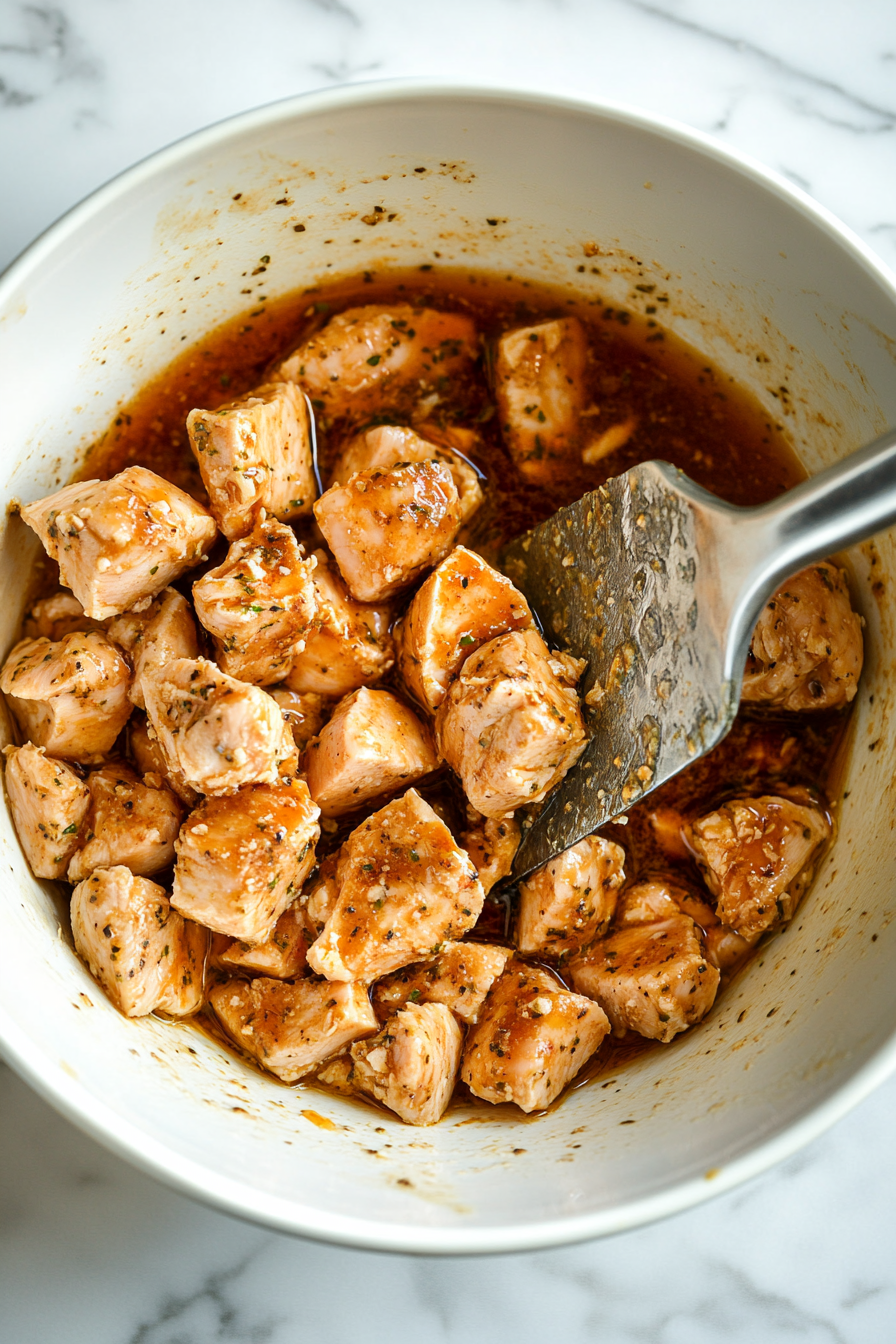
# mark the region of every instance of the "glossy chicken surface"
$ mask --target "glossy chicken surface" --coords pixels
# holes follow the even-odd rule
[[[593,835],[578,843],[521,882],[516,939],[518,948],[528,955],[562,957],[580,951],[606,932],[615,910],[618,891],[625,879],[625,853],[619,844]]]

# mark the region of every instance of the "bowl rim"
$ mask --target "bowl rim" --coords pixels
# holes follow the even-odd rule
[[[348,1247],[424,1255],[456,1255],[529,1251],[566,1245],[629,1230],[684,1211],[764,1173],[820,1136],[896,1071],[896,1030],[856,1072],[832,1094],[782,1131],[719,1169],[605,1210],[532,1223],[473,1228],[435,1228],[332,1214],[271,1195],[210,1171],[199,1162],[182,1157],[101,1102],[54,1058],[35,1060],[27,1036],[0,1007],[0,1054],[20,1077],[75,1126],[132,1165],[180,1193],[236,1217],[283,1232]],[[297,117],[391,102],[473,101],[565,113],[629,126],[696,150],[792,207],[857,261],[896,304],[896,275],[856,233],[801,189],[754,158],[676,120],[617,101],[576,97],[517,87],[414,78],[363,82],[291,96],[226,118],[187,135],[141,159],[86,196],[37,237],[0,274],[0,306],[81,226],[115,201],[193,153],[214,150],[236,135],[264,129]]]

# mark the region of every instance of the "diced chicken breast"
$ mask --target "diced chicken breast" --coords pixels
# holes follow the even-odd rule
[[[448,828],[413,788],[369,817],[349,835],[341,850],[337,879],[340,894],[319,938],[309,950],[308,961],[313,971],[331,980],[372,980],[428,955],[436,955],[446,940],[455,939],[474,926],[482,908],[484,894],[468,855],[456,845]]]
[[[287,687],[301,694],[311,694],[336,699],[362,686],[379,681],[394,664],[394,645],[390,630],[391,611],[387,606],[356,602],[350,596],[342,579],[327,552],[322,549],[314,552],[317,565],[313,577],[317,598],[316,628],[307,635],[303,652],[294,656],[285,681]]]
[[[89,790],[81,778],[64,762],[47,757],[44,748],[28,743],[22,747],[8,746],[3,750],[6,760],[5,781],[15,828],[27,860],[34,875],[40,878],[63,878],[70,858],[80,842],[80,834],[89,803]]]
[[[304,651],[306,635],[313,627],[317,611],[317,596],[312,574],[318,561],[312,556],[307,558],[292,529],[271,519],[258,522],[251,534],[232,543],[223,564],[209,571],[193,585],[193,598],[199,622],[214,636],[217,662],[225,673],[256,685],[269,685],[283,680],[295,655]]]
[[[854,698],[863,663],[863,643],[861,619],[852,608],[844,571],[827,562],[806,568],[781,586],[766,606],[754,630],[742,691],[744,701],[774,705],[787,710],[828,709],[845,705]]]
[[[355,474],[344,486],[333,486],[314,504],[315,517],[353,597],[363,602],[381,602],[402,592],[449,551],[464,518],[451,472],[440,462],[426,461]]]
[[[227,795],[250,783],[276,783],[282,763],[294,755],[294,740],[275,701],[261,689],[228,676],[207,659],[176,659],[143,680],[149,723],[171,772],[180,772],[187,784],[205,794]]]
[[[61,590],[54,594],[36,601],[25,615],[22,630],[23,638],[32,639],[44,637],[57,642],[67,634],[79,631],[96,630],[99,623],[86,616],[80,603],[71,591]]]
[[[665,879],[645,879],[633,883],[622,892],[617,903],[614,922],[617,928],[656,923],[676,917],[683,913],[688,914],[689,894],[686,889]],[[717,922],[716,916],[706,907],[712,924]]]
[[[224,535],[230,540],[247,535],[254,528],[259,508],[283,522],[310,513],[317,491],[313,467],[311,429],[307,403],[299,388],[286,380],[263,384],[248,395],[212,411],[192,410],[187,418],[187,430],[209,498],[211,511]]]
[[[168,787],[189,807],[193,807],[201,795],[187,784],[182,772],[170,768],[155,737],[151,735],[151,731],[145,715],[139,713],[132,716],[127,725],[127,754],[134,764],[138,773],[150,787]]]
[[[671,894],[662,892],[662,883],[650,882],[637,884],[627,905],[627,923],[569,964],[575,989],[597,1001],[606,1013],[617,1037],[630,1030],[649,1038],[665,1042],[702,1019],[713,1004],[720,980],[718,969],[708,960],[695,922],[682,913]],[[666,916],[650,920],[654,913]]]
[[[114,1004],[128,1017],[144,1016],[159,1009],[176,1017],[194,1013],[203,1002],[205,961],[208,944],[208,931],[180,916],[161,887],[121,866],[100,870],[76,886],[72,894],[71,919],[76,950]]]
[[[535,629],[497,636],[466,660],[437,712],[435,724],[438,751],[459,776],[470,804],[486,817],[500,817],[527,803],[540,802],[578,759],[586,744],[585,728],[574,686],[585,664],[567,655],[552,655]]]
[[[201,560],[216,536],[215,522],[210,513],[174,485],[143,467],[131,466],[109,480],[77,482],[48,497],[21,508],[21,517],[39,536],[50,557],[58,562],[61,582],[72,590],[87,615],[99,621],[119,614],[155,597],[173,580]]]
[[[457,491],[462,524],[469,520],[483,502],[483,492],[476,472],[470,464],[450,448],[428,440],[410,428],[391,425],[382,425],[359,432],[343,447],[331,474],[331,485],[345,485],[355,473],[389,469],[397,465],[435,460],[442,463],[450,471]]]
[[[681,812],[670,806],[659,805],[652,808],[647,815],[653,838],[666,857],[673,860],[687,861],[689,854],[684,838],[686,821]]]
[[[352,1045],[351,1056],[354,1067],[351,1080],[357,1089],[377,1099],[407,1123],[420,1126],[437,1123],[447,1108],[460,1069],[463,1034],[451,1011],[440,1003],[411,1004],[395,1013],[376,1036]]]
[[[691,847],[711,892],[718,898],[716,912],[721,921],[750,942],[755,942],[768,928],[791,919],[812,877],[819,854],[831,835],[831,823],[819,807],[802,805],[782,796],[734,799],[692,824]]]
[[[364,986],[359,984],[335,984],[307,979],[289,983],[266,977],[249,980],[232,980],[214,987],[209,991],[209,1001],[216,1015],[235,1043],[272,1073],[287,1083],[293,1083],[352,1042],[376,1031],[378,1026]]]
[[[521,827],[512,814],[497,818],[484,817],[471,808],[467,808],[468,829],[461,833],[460,842],[469,855],[478,872],[479,880],[486,894],[499,882],[511,873],[515,856],[521,840]]]
[[[124,649],[133,667],[133,676],[129,690],[130,700],[140,709],[146,710],[142,679],[150,670],[162,668],[175,658],[198,658],[199,648],[195,624],[189,603],[176,589],[168,588],[143,612],[130,612],[110,620],[107,629],[109,638]]]
[[[533,627],[533,620],[527,601],[511,582],[476,554],[458,545],[437,567],[417,591],[400,626],[397,645],[399,671],[406,686],[419,702],[433,713],[443,701],[450,682],[466,660],[485,643],[504,633]]]
[[[310,394],[316,410],[331,418],[347,415],[360,417],[388,409],[410,409],[428,394],[442,389],[449,381],[464,373],[478,354],[476,331],[473,321],[465,315],[399,304],[384,308],[376,304],[349,309],[336,315],[280,365],[276,376],[299,383]]]
[[[596,1003],[570,991],[549,972],[510,959],[502,975],[493,984],[482,1007],[477,1024],[470,1029],[464,1050],[461,1077],[474,1095],[492,1103],[513,1102],[527,1113],[549,1106],[595,1052],[609,1030],[608,1018]]]
[[[581,448],[580,420],[587,401],[586,381],[587,343],[584,328],[577,318],[571,317],[544,322],[505,333],[499,340],[495,365],[496,398],[503,437],[522,475],[531,482],[545,482],[555,476],[563,460],[570,462]]]
[[[337,817],[356,810],[370,801],[381,798],[432,773],[439,765],[428,730],[405,704],[390,692],[361,688],[339,702],[329,720],[306,752],[304,764],[309,790],[324,817]]]
[[[400,1008],[419,1003],[435,1003],[444,1005],[466,1023],[475,1022],[492,983],[503,971],[511,952],[509,948],[491,944],[462,941],[453,941],[445,944],[433,959],[407,966],[379,980],[373,988],[372,1001],[379,1020],[383,1023]]]
[[[337,902],[339,891],[337,876],[338,853],[333,853],[321,862],[316,872],[312,872],[298,899],[298,904],[303,916],[304,924],[312,942],[320,935]]]
[[[523,954],[563,957],[580,951],[605,934],[616,908],[617,892],[624,880],[625,852],[617,843],[591,835],[565,851],[521,882],[516,935],[517,946]]]
[[[131,713],[132,706],[127,694],[132,672],[116,646],[100,632],[76,632],[54,642],[44,639],[22,641],[12,649],[0,674],[0,686],[24,737],[53,755],[86,763],[96,763],[109,752]]]
[[[279,918],[296,897],[315,860],[315,847],[320,835],[318,807],[312,802],[304,781],[294,779],[275,786],[262,785],[246,788],[233,796],[206,798],[188,817],[175,844],[177,858],[171,902],[183,913],[218,932],[249,942],[266,942]]]
[[[219,953],[219,964],[225,968],[234,968],[282,980],[294,979],[302,973],[306,964],[306,955],[309,942],[302,911],[294,901],[279,918],[270,937],[262,942],[251,943],[235,940]]]
[[[320,731],[330,714],[331,708],[321,695],[292,691],[282,685],[270,688],[269,693],[280,708],[285,722],[290,727],[298,753],[303,752]]]
[[[90,794],[90,803],[78,850],[74,853],[68,868],[67,879],[76,884],[98,869],[123,866],[136,875],[148,877],[171,865],[174,860],[174,846],[184,809],[172,792],[165,787],[152,787],[141,781],[131,768],[120,761],[112,761],[90,774],[87,781]]]

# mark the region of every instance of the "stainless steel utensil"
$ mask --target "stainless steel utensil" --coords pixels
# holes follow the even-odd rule
[[[712,748],[729,731],[737,711],[745,663],[754,626],[765,604],[782,581],[807,565],[873,534],[896,522],[896,429],[764,506],[743,509],[723,502],[666,462],[650,461],[610,480],[507,546],[502,568],[527,597],[551,644],[588,661],[581,685],[591,737],[582,758],[555,789],[520,846],[512,874],[517,880],[616,816]]]

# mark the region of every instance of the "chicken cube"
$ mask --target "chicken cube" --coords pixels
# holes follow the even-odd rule
[[[534,627],[528,603],[511,582],[476,554],[458,545],[436,568],[413,597],[397,637],[398,668],[405,685],[420,703],[433,713],[443,701],[450,682],[466,660],[485,643],[502,634]]]
[[[427,729],[407,706],[390,692],[361,688],[339,702],[330,719],[305,754],[305,770],[310,793],[325,817],[337,817],[356,810],[368,802],[385,796],[432,773],[439,764]]]
[[[448,828],[413,788],[358,825],[343,844],[337,871],[338,898],[320,936],[309,950],[308,961],[313,971],[331,980],[373,980],[425,956],[436,955],[446,940],[459,938],[476,923],[485,897],[467,853],[457,846]]]
[[[694,823],[690,835],[692,850],[712,894],[717,897],[716,913],[721,921],[750,942],[755,942],[768,928],[791,919],[810,882],[820,852],[832,833],[829,820],[818,806],[801,804],[781,796],[765,796],[732,800]]]
[[[222,967],[228,969],[234,968],[263,975],[280,980],[289,980],[297,977],[304,971],[309,941],[302,910],[295,900],[279,918],[269,938],[265,941],[252,943],[235,940],[219,953],[218,960]]]
[[[98,623],[85,615],[83,608],[72,592],[61,590],[54,594],[36,601],[25,615],[22,630],[23,638],[32,639],[44,637],[56,642],[69,633],[98,629]]]
[[[63,878],[66,872],[69,860],[80,842],[80,834],[91,795],[82,779],[64,762],[47,757],[44,748],[28,743],[21,747],[7,746],[4,750],[6,788],[15,828],[24,853],[34,875],[39,878]]]
[[[622,892],[617,902],[614,923],[619,928],[656,923],[685,914],[695,918],[688,907],[692,905],[691,894],[677,883],[664,879],[646,879],[633,883]],[[714,924],[718,922],[714,913],[697,900],[692,902]]]
[[[291,666],[293,656],[304,651],[306,633],[312,630],[317,611],[317,595],[312,575],[317,563],[315,557],[306,557],[291,528],[272,520],[259,521],[250,535],[232,542],[223,564],[209,571],[193,585],[193,599],[199,621],[214,637],[217,662],[224,672],[252,684],[267,685],[282,681]]]
[[[718,969],[707,958],[696,923],[681,911],[671,893],[662,891],[663,883],[637,883],[627,904],[627,921],[622,927],[572,961],[569,967],[575,989],[598,1002],[609,1018],[615,1035],[620,1037],[630,1030],[665,1043],[703,1018],[714,1002],[720,978]]]
[[[330,418],[348,415],[358,418],[390,408],[410,410],[432,391],[438,391],[469,368],[478,353],[476,331],[473,321],[465,315],[400,304],[385,307],[370,305],[344,310],[336,315],[280,365],[276,376],[299,383],[310,395],[316,410]]]
[[[266,976],[248,980],[232,980],[213,987],[209,993],[209,1001],[217,1017],[234,1042],[266,1069],[288,1084],[294,1082],[352,1042],[376,1031],[378,1026],[364,986],[359,984],[334,984],[306,979],[286,983]]]
[[[503,436],[521,474],[532,483],[554,480],[561,463],[572,461],[580,449],[582,412],[586,409],[587,338],[580,320],[571,317],[544,322],[506,333],[499,339],[495,367],[496,397]]]
[[[352,1068],[351,1081],[355,1088],[381,1102],[407,1123],[420,1126],[437,1123],[448,1107],[460,1066],[464,1034],[450,1010],[440,1003],[410,1004],[394,1014],[375,1037],[354,1044],[351,1049]]]
[[[143,679],[151,670],[162,668],[175,658],[195,659],[199,654],[197,633],[190,605],[182,595],[173,588],[168,588],[144,611],[126,613],[110,621],[107,628],[108,637],[125,651],[133,666],[133,676],[129,689],[129,698],[138,709],[145,710]]]
[[[184,918],[172,908],[163,889],[151,880],[132,874],[124,865],[100,870],[77,885],[72,892],[71,919],[76,950],[117,1008],[128,1017],[144,1016],[159,1010],[175,1016],[191,1015],[202,1006],[204,991],[204,970],[208,941],[208,931]]]
[[[332,486],[313,506],[316,520],[336,560],[349,591],[359,601],[380,602],[399,594],[449,551],[463,520],[458,494],[451,472],[440,462],[426,461],[354,474],[344,486]]]
[[[615,911],[618,891],[624,880],[625,851],[616,843],[597,836],[590,836],[566,850],[521,882],[516,935],[518,950],[527,955],[565,957],[583,949],[605,934]]]
[[[311,694],[336,699],[362,686],[379,681],[394,665],[394,645],[390,630],[391,613],[387,606],[356,602],[349,595],[342,579],[327,553],[322,549],[313,553],[318,564],[313,575],[318,607],[316,626],[305,639],[304,651],[294,657],[284,683],[288,688],[301,694]]]
[[[468,1032],[460,1076],[474,1095],[492,1103],[513,1102],[527,1113],[549,1106],[595,1052],[610,1029],[606,1015],[596,1003],[569,990],[548,971],[511,959],[488,993],[476,1024]]]
[[[459,776],[469,803],[486,817],[500,817],[524,804],[542,801],[582,754],[587,739],[575,686],[585,663],[568,655],[551,654],[536,630],[509,633],[493,639],[466,660],[438,710],[435,721],[437,750]]]
[[[127,728],[127,753],[138,773],[150,787],[167,787],[190,808],[199,800],[200,794],[187,783],[181,771],[171,769],[162,753],[157,740],[151,733],[147,718],[142,714],[135,714],[129,721]]]
[[[467,522],[483,502],[483,493],[476,470],[461,456],[449,448],[428,440],[412,429],[393,425],[382,425],[360,431],[343,447],[331,474],[331,485],[345,485],[355,473],[379,470],[387,471],[394,466],[427,461],[439,461],[450,471],[457,492],[462,523]]]
[[[215,522],[209,512],[174,485],[145,468],[132,465],[111,479],[77,482],[20,509],[22,518],[38,535],[48,553],[59,565],[61,582],[73,591],[87,616],[100,621],[151,600],[183,572],[201,561],[216,536]]]
[[[766,605],[753,633],[742,692],[744,701],[772,705],[791,711],[839,708],[854,699],[863,663],[862,622],[852,607],[844,571],[827,562],[808,567],[786,582]]]
[[[279,777],[281,764],[295,755],[294,741],[276,702],[263,690],[228,676],[206,659],[176,659],[145,678],[144,690],[149,722],[171,774],[180,773],[188,785],[205,794],[227,795],[250,783],[275,783]]]
[[[379,1020],[384,1022],[399,1009],[409,1004],[432,1003],[442,1004],[467,1024],[475,1021],[492,983],[502,972],[511,953],[510,949],[496,945],[464,941],[444,943],[440,952],[432,959],[407,966],[378,981],[372,991],[373,1006]]]
[[[229,541],[252,532],[260,508],[283,522],[310,513],[317,491],[314,473],[310,418],[307,403],[300,389],[287,380],[263,384],[248,395],[211,411],[193,409],[187,417],[187,430],[216,522]]]
[[[486,894],[499,882],[511,873],[515,856],[521,842],[521,827],[512,814],[497,818],[483,817],[472,808],[467,808],[468,827],[460,836],[461,845],[468,853],[478,872],[479,880]]]
[[[54,643],[44,638],[22,641],[12,649],[0,674],[0,688],[5,694],[10,709],[26,738],[55,756],[87,763],[97,763],[109,752],[131,713],[132,706],[127,694],[132,672],[116,646],[100,632],[75,632]]]
[[[174,862],[174,847],[184,810],[177,798],[167,788],[147,786],[124,762],[112,761],[90,774],[87,781],[90,803],[79,849],[74,853],[68,868],[67,879],[76,884],[98,869],[123,866],[138,876],[150,877]]]
[[[297,895],[314,864],[316,844],[320,836],[319,811],[311,799],[304,781],[294,779],[276,786],[260,785],[249,787],[232,796],[206,798],[186,819],[175,845],[177,858],[171,902],[182,912],[213,930],[247,942],[263,942],[270,938],[278,920]]]
[[[302,914],[305,928],[312,942],[318,938],[335,906],[338,898],[339,888],[337,877],[338,853],[333,853],[321,862],[317,870],[312,872],[298,899],[298,904]]]

